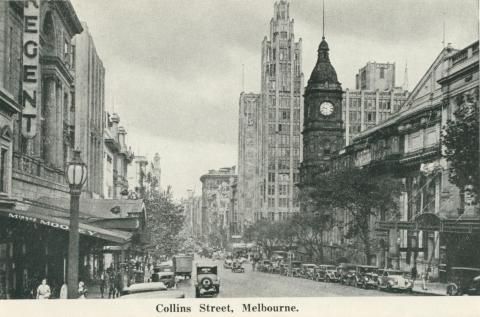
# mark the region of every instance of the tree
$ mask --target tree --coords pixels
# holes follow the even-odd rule
[[[179,251],[182,247],[182,241],[184,240],[179,238],[179,234],[184,226],[184,219],[182,206],[174,202],[169,188],[164,192],[160,192],[156,190],[151,191],[146,195],[144,199],[147,216],[147,230],[152,234],[152,242],[155,246],[153,253],[158,258],[162,256],[170,257]]]
[[[442,138],[443,143],[446,148],[444,155],[447,161],[451,163],[449,171],[449,180],[463,191],[464,190],[470,191],[474,193],[478,193],[480,189],[479,170],[479,127],[478,88],[474,94],[461,95],[457,97],[456,102],[459,106],[454,113],[455,120],[448,120]]]
[[[339,171],[334,171],[320,175],[316,178],[311,192],[308,196],[314,201],[310,203],[319,210],[321,219],[328,220],[328,225],[333,225],[335,210],[347,211],[351,220],[347,223],[348,227],[347,238],[358,238],[362,245],[363,252],[368,263],[371,255],[371,240],[372,236],[371,231],[371,218],[381,215],[383,213],[398,213],[398,198],[403,187],[402,183],[398,180],[387,175],[380,176],[375,174],[374,169],[364,168],[365,169],[354,168],[351,168]],[[326,230],[329,226],[320,229]]]

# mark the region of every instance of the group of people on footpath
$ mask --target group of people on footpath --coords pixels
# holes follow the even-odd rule
[[[50,299],[52,295],[52,292],[50,287],[47,282],[47,278],[43,278],[41,284],[37,287],[36,294],[36,299]],[[77,298],[80,299],[84,299],[87,297],[88,291],[83,281],[80,281],[78,287],[77,294]],[[67,299],[68,297],[68,288],[66,283],[64,283],[61,288],[60,290],[60,294],[59,298],[62,299]]]
[[[100,276],[100,288],[101,298],[105,298],[105,297],[108,292],[108,298],[115,298],[120,296],[120,293],[122,281],[122,276],[120,271],[116,270],[112,266],[103,271]]]
[[[421,274],[422,284],[422,289],[424,290],[428,290],[427,286],[426,285],[427,281],[429,281],[431,269],[430,266]],[[418,276],[418,270],[417,272],[416,262],[412,267],[411,271],[410,271],[413,282],[414,283]]]

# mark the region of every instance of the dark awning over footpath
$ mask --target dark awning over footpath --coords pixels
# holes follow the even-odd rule
[[[68,231],[69,229],[69,214],[61,211],[38,206],[23,206],[24,208],[18,204],[16,209],[0,209],[0,216],[7,217],[11,219],[28,222]],[[101,228],[88,223],[80,222],[79,229],[80,234],[87,236],[121,244],[129,242],[132,237],[132,233],[115,230]]]

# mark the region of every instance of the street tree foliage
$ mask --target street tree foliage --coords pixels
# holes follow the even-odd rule
[[[181,239],[179,234],[184,226],[184,220],[183,209],[181,205],[174,202],[170,186],[166,191],[152,190],[147,191],[144,200],[147,216],[147,230],[152,234],[152,245],[154,245],[152,252],[155,258],[169,257],[180,251],[183,246],[184,239]]]
[[[324,230],[329,228],[335,223],[346,222],[342,215],[345,210],[348,215],[347,226],[348,230],[345,238],[358,240],[362,245],[363,252],[367,261],[372,253],[372,219],[379,219],[382,215],[398,215],[398,199],[403,188],[401,181],[388,175],[378,175],[373,168],[348,168],[343,170],[335,171],[320,175],[315,180],[312,191],[309,196],[313,203],[313,208],[317,209],[323,219],[329,219],[327,225],[323,227]]]
[[[479,178],[479,123],[478,90],[473,94],[462,95],[457,97],[456,102],[459,106],[454,112],[455,120],[448,120],[442,137],[442,141],[446,148],[444,155],[447,161],[451,163],[449,174],[449,180],[458,187],[463,190],[471,191],[474,193],[478,193],[480,189]]]
[[[264,219],[258,221],[245,230],[245,237],[250,241],[254,241],[270,255],[272,250],[281,248],[303,247],[311,261],[325,262],[323,251],[325,245],[324,234],[332,229],[336,224],[343,225],[345,221],[343,215],[345,210],[348,215],[348,220],[345,224],[348,228],[346,238],[358,240],[360,249],[368,262],[372,252],[372,219],[379,219],[381,214],[397,216],[398,212],[398,198],[403,187],[402,182],[391,177],[377,175],[373,170],[352,168],[326,173],[318,176],[309,188],[303,188],[300,197],[302,211],[291,215],[288,219],[274,222]]]

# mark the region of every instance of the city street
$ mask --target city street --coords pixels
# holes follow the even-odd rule
[[[201,260],[197,263],[208,264],[216,264],[218,267],[218,272],[221,282],[219,298],[263,297],[312,297],[335,296],[403,296],[411,294],[395,293],[391,293],[374,290],[367,290],[331,283],[325,283],[299,278],[288,277],[276,274],[272,274],[259,272],[252,272],[250,263],[245,264],[245,273],[233,273],[229,270],[223,268],[223,261]],[[178,289],[184,291],[186,297],[194,297],[194,289],[193,282],[196,276],[192,276],[192,280],[181,280],[178,284]]]

